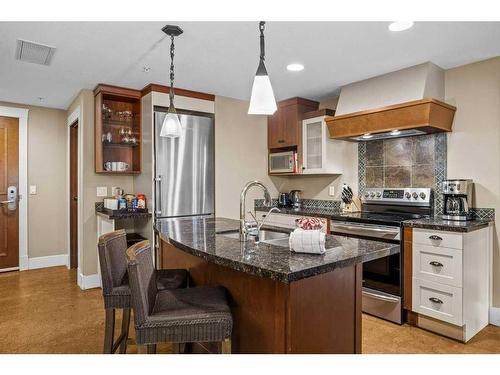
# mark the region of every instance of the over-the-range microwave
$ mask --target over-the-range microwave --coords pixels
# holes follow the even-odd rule
[[[269,154],[269,173],[293,173],[297,172],[297,153],[294,151],[287,151],[285,152],[278,152]]]

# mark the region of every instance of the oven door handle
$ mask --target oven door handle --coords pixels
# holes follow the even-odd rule
[[[401,300],[395,297],[391,297],[379,294],[373,293],[363,290],[362,293],[364,295],[377,299],[388,302],[396,303],[400,301]]]
[[[350,223],[340,222],[331,222],[331,231],[335,231],[337,229],[348,231],[355,231],[359,233],[360,231],[375,232],[378,234],[397,235],[399,234],[399,228],[393,227],[395,228],[389,227],[380,227],[361,225],[354,225]]]

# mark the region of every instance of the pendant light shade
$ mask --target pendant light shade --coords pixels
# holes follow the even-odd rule
[[[163,121],[160,133],[160,137],[177,138],[182,135],[182,129],[180,121],[175,109],[174,104],[174,57],[174,37],[179,35],[183,33],[183,31],[179,26],[171,25],[167,25],[161,30],[171,37],[170,54],[171,61],[170,68],[170,85],[169,98],[170,102],[168,111]]]
[[[160,133],[160,137],[176,138],[180,137],[182,133],[182,129],[181,124],[179,120],[179,117],[176,112],[172,105],[164,118],[162,125]]]
[[[260,59],[257,71],[253,83],[248,114],[267,115],[271,115],[276,111],[277,107],[271,83],[264,62],[265,58],[264,29],[265,22],[261,21],[259,24],[260,36]]]

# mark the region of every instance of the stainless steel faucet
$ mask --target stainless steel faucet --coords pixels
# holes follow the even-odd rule
[[[245,216],[246,210],[245,205],[246,195],[248,191],[251,187],[258,186],[263,190],[264,194],[265,206],[270,207],[272,203],[270,195],[268,190],[261,182],[257,181],[251,181],[246,184],[243,188],[240,195],[240,222],[239,237],[241,242],[246,242],[249,230],[247,222],[245,220]]]

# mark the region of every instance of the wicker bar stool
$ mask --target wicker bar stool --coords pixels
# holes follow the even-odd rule
[[[159,290],[157,284],[151,256],[151,248],[148,241],[143,241],[130,247],[127,251],[128,268],[134,313],[136,341],[140,353],[156,353],[156,343],[169,342],[177,345],[187,343],[220,342],[222,353],[231,353],[231,335],[233,322],[226,296],[226,290],[222,287],[193,287],[184,289],[166,290]]]
[[[100,236],[98,244],[99,259],[102,281],[102,286],[105,309],[105,332],[103,354],[110,354],[115,353],[118,348],[120,353],[126,353],[130,321],[131,295],[128,278],[126,252],[127,250],[126,233],[123,229]],[[183,288],[187,286],[188,280],[188,271],[181,269],[176,270],[160,270],[156,273],[158,289],[168,289]],[[122,321],[121,332],[115,343],[114,339],[115,321],[116,309],[122,309]]]

